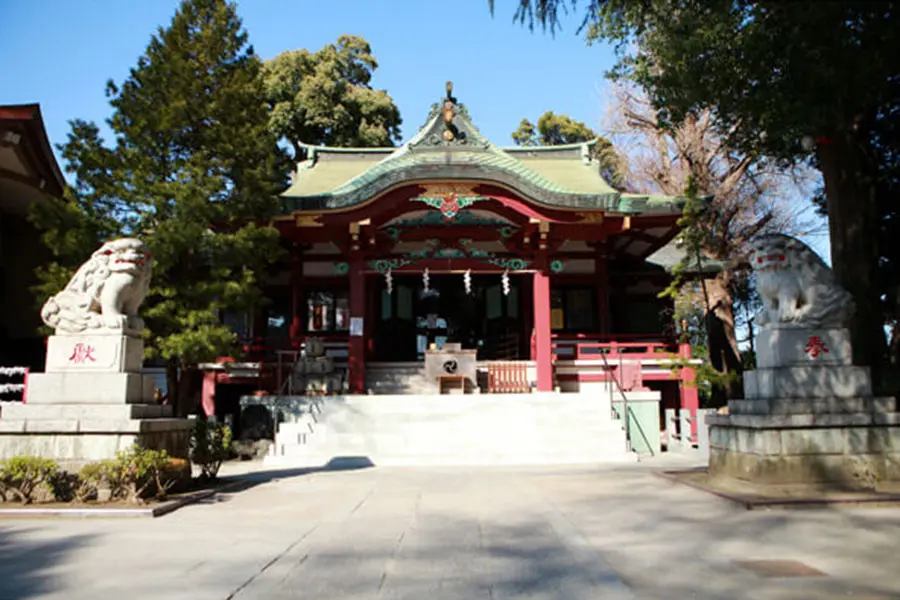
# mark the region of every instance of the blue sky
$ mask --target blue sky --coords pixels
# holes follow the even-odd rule
[[[380,64],[372,85],[388,90],[401,110],[404,138],[410,137],[422,124],[432,103],[442,96],[446,80],[453,80],[455,95],[466,104],[477,125],[488,138],[501,145],[511,144],[510,134],[524,116],[534,120],[546,110],[565,113],[596,128],[603,114],[604,73],[614,59],[609,47],[588,47],[575,32],[580,21],[574,15],[564,31],[554,38],[539,31],[532,32],[512,22],[515,0],[497,0],[493,19],[486,0],[458,0],[449,4],[428,0],[343,0],[336,2],[301,0],[239,0],[239,11],[256,52],[264,59],[297,48],[319,49],[344,33],[361,35],[369,41]],[[82,118],[102,122],[110,113],[103,87],[109,78],[121,83],[158,26],[168,24],[178,5],[178,0],[127,1],[117,0],[32,0],[28,2],[0,0],[0,50],[8,59],[4,67],[4,83],[0,88],[0,104],[40,102],[50,140],[55,144],[66,140],[69,119]]]
[[[511,22],[517,0],[496,0],[496,14],[492,17],[486,0],[457,0],[448,4],[430,0],[343,0],[332,2],[305,0],[239,0],[239,11],[256,52],[265,59],[295,48],[319,49],[345,33],[360,35],[369,41],[380,64],[372,85],[389,91],[402,112],[404,139],[412,136],[423,123],[430,106],[442,96],[447,79],[455,82],[454,94],[466,105],[476,124],[489,139],[501,145],[512,145],[510,135],[524,116],[534,121],[546,110],[567,114],[599,130],[606,107],[604,73],[615,62],[611,47],[603,45],[588,47],[576,32],[580,15],[571,14],[555,37]],[[69,119],[81,118],[101,123],[111,114],[104,91],[108,78],[121,83],[145,48],[152,33],[169,22],[178,5],[178,0],[31,0],[27,2],[0,0],[0,51],[6,58],[0,104],[40,102],[51,143],[60,143],[66,140]],[[828,260],[828,235],[819,235],[806,240]],[[807,206],[805,199],[796,198],[798,205]]]

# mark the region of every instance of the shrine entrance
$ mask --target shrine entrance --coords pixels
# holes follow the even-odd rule
[[[505,295],[500,274],[471,274],[468,291],[463,274],[430,274],[428,280],[428,289],[424,287],[422,275],[411,274],[393,274],[390,294],[382,282],[372,358],[376,362],[403,362],[422,361],[426,350],[432,347],[439,349],[446,343],[460,343],[464,349],[478,350],[477,360],[514,360],[527,358],[530,326],[531,320],[521,306],[524,277],[509,275],[509,291]]]

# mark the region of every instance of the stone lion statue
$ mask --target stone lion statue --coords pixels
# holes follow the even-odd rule
[[[62,291],[47,300],[41,311],[42,320],[59,334],[101,333],[106,332],[133,333],[143,329],[143,322],[138,315],[138,310],[148,291],[151,277],[151,255],[146,251],[143,241],[131,238],[111,240],[94,252],[90,259],[80,267]]]
[[[764,326],[791,326],[817,328],[843,327],[856,308],[851,294],[835,283],[833,273],[820,257],[801,241],[786,235],[776,234],[761,237],[752,244],[749,257],[753,269],[757,275],[758,288],[763,304],[763,309],[756,318],[757,324]]]

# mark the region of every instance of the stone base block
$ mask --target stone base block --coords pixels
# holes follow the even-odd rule
[[[893,413],[896,409],[896,399],[891,397],[865,397],[847,398],[830,397],[826,398],[777,398],[746,400],[730,400],[728,403],[729,415],[807,415],[861,413]]]
[[[172,417],[172,407],[154,404],[32,404],[12,403],[4,407],[2,417],[4,421],[23,420],[110,420],[147,419],[167,417]]]
[[[798,415],[779,416],[743,415],[711,417],[709,474],[713,476],[722,476],[769,484],[810,483],[830,483],[870,487],[880,481],[900,481],[900,417],[895,413],[870,413],[861,415],[851,414],[811,415],[820,421],[808,426],[793,426],[782,423],[783,419],[795,419]],[[892,421],[888,424],[872,423],[875,419]],[[869,423],[859,422],[861,417],[868,417]]]
[[[169,455],[176,458],[189,458],[189,443],[193,422],[185,419],[163,419],[56,421],[0,421],[0,459],[21,455],[40,456],[57,460],[63,468],[73,470],[88,462],[114,458],[117,451],[126,449],[136,444],[155,450],[166,450]],[[13,424],[18,424],[20,431],[11,431]]]
[[[64,372],[62,373],[41,373],[30,375],[28,380],[27,397],[28,404],[152,404],[156,383],[153,377],[130,373],[86,373]]]
[[[711,447],[708,473],[714,477],[728,477],[760,484],[828,484],[849,489],[873,489],[882,481],[900,481],[900,452],[884,454],[832,455],[813,454],[761,456],[754,454],[730,451]]]
[[[810,365],[789,367],[764,368],[744,373],[744,395],[748,399],[793,398],[809,399],[814,398],[851,398],[871,396],[872,392],[870,373],[868,367]]]
[[[767,424],[737,425],[723,426],[718,423],[719,419],[711,419],[709,444],[711,448],[755,454],[759,456],[809,454],[830,454],[845,455],[875,453],[900,453],[900,424],[880,425],[855,425],[850,418],[842,422],[791,428],[781,425],[773,417]],[[898,421],[894,413],[892,420]]]
[[[48,338],[46,361],[46,373],[74,372],[83,373],[140,373],[143,360],[144,343],[140,338],[122,335],[55,335]]]
[[[852,354],[849,331],[845,329],[811,329],[791,327],[768,327],[760,330],[756,343],[757,367],[765,368],[812,365],[852,365]]]

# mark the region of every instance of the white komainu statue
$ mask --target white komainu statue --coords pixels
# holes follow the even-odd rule
[[[55,329],[56,334],[109,333],[138,333],[143,327],[143,322],[138,315],[138,310],[148,291],[151,277],[151,257],[141,240],[130,238],[108,241],[81,266],[63,290],[46,301],[41,311],[41,317],[46,324]]]
[[[757,276],[758,288],[763,304],[763,309],[756,318],[756,323],[763,326],[790,326],[816,328],[839,328],[844,326],[856,307],[851,295],[835,283],[833,273],[820,257],[801,241],[786,235],[776,234],[761,237],[752,244],[749,256],[752,267]]]

